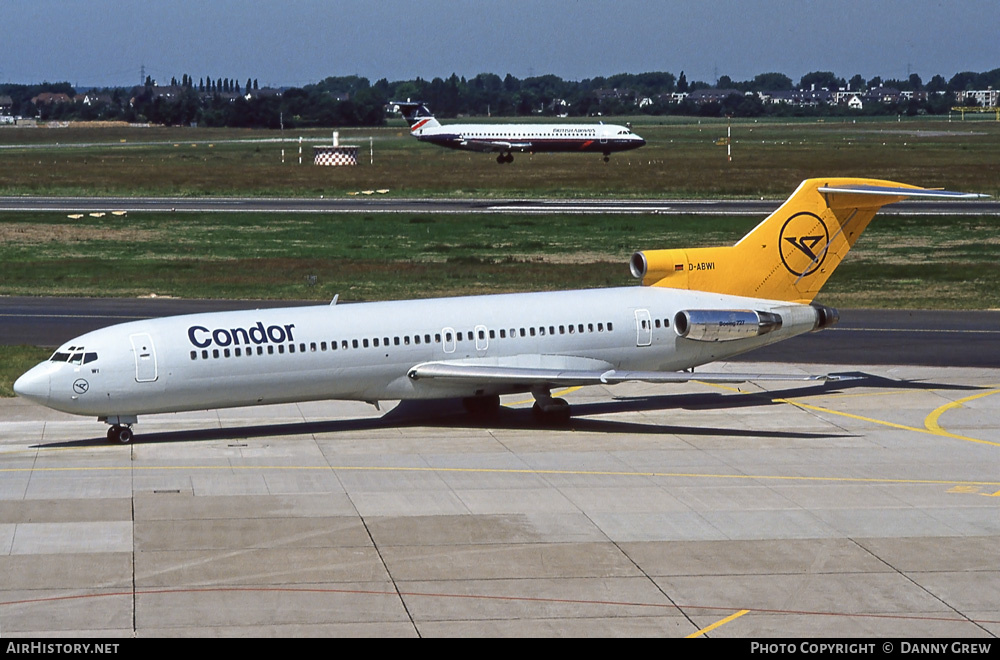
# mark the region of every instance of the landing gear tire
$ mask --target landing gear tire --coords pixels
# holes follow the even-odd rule
[[[498,155],[496,160],[498,164],[505,164],[512,163],[514,159],[512,154],[508,153]]]
[[[500,403],[500,398],[498,394],[491,396],[481,396],[465,398],[462,400],[464,409],[471,415],[479,417],[494,417],[499,413]]]
[[[570,418],[570,406],[564,399],[554,398],[547,401],[544,407],[536,401],[532,407],[532,412],[537,420],[548,423],[562,423],[567,422]]]
[[[605,154],[603,158],[604,163],[608,163],[610,159],[609,160],[609,155]]]
[[[113,425],[108,429],[107,436],[109,442],[119,444],[126,444],[130,443],[133,437],[133,433],[130,427],[117,425]]]

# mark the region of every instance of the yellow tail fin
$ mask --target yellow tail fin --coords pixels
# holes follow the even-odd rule
[[[928,189],[887,181],[858,178],[831,178],[805,180],[786,202],[734,246],[643,251],[634,254],[631,263],[632,273],[646,285],[693,290],[803,303],[810,303],[881,207],[911,197],[924,197],[953,199],[976,198],[982,195]]]

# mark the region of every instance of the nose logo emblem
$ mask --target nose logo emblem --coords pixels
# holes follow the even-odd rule
[[[77,379],[73,384],[73,388],[74,392],[78,394],[82,394],[86,393],[89,389],[89,384],[86,380],[82,379]]]

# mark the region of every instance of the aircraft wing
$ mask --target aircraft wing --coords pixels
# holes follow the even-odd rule
[[[415,366],[407,373],[412,380],[431,379],[453,382],[473,382],[485,384],[556,387],[563,387],[602,384],[615,384],[630,381],[639,381],[655,383],[680,383],[692,381],[719,383],[734,383],[758,381],[833,381],[848,380],[853,377],[833,375],[813,375],[791,374],[684,372],[638,371],[607,369],[562,369],[555,367],[539,367],[509,366],[471,362],[445,361],[423,363]]]
[[[501,152],[506,153],[515,151],[524,152],[532,150],[532,142],[519,142],[496,140],[471,140],[467,139],[461,142],[462,147],[469,150],[484,152]]]

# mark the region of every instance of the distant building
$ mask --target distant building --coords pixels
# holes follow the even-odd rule
[[[50,105],[58,103],[68,103],[73,100],[65,93],[55,93],[43,92],[31,99],[31,102],[35,105]]]
[[[976,105],[983,107],[995,107],[1000,106],[1000,90],[995,90],[991,87],[984,90],[970,90],[958,93],[957,98],[960,104],[971,105],[970,100],[974,101]]]
[[[735,89],[700,89],[687,94],[687,99],[701,105],[713,102],[720,103],[732,95],[744,96],[743,92]]]

